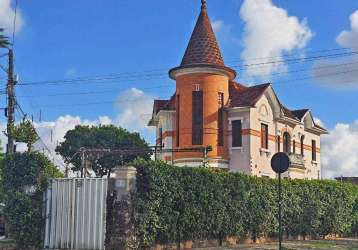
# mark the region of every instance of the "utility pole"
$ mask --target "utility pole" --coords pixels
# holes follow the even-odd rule
[[[9,66],[8,69],[7,96],[8,100],[7,107],[7,135],[8,139],[7,150],[7,154],[13,154],[15,150],[14,149],[15,144],[14,143],[14,139],[12,133],[11,135],[11,130],[13,127],[15,123],[15,114],[14,116],[15,108],[15,102],[16,104],[14,88],[15,83],[14,78],[14,59],[13,50],[9,48],[8,61]]]

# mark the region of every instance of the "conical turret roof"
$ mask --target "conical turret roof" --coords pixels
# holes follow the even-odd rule
[[[218,43],[209,18],[206,4],[206,0],[201,0],[202,4],[201,7],[201,11],[192,34],[180,66],[172,69],[169,72],[170,77],[174,79],[177,72],[183,69],[192,68],[213,68],[221,71],[228,75],[233,80],[236,76],[236,72],[233,70],[225,66],[224,62]]]
[[[181,66],[186,66],[199,64],[203,65],[207,64],[208,65],[224,66],[223,58],[215,35],[208,15],[205,0],[202,4],[201,11],[196,24],[189,43],[181,63]]]

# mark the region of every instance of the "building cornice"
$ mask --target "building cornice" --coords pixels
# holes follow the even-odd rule
[[[235,79],[236,75],[235,71],[229,68],[224,66],[206,65],[194,65],[190,66],[183,66],[174,68],[169,71],[169,75],[172,79],[176,80],[177,77],[184,75],[199,73],[207,73],[220,75],[228,77],[231,80]]]

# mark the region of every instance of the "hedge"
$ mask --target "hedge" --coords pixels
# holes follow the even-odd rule
[[[189,240],[216,239],[220,242],[228,236],[236,236],[240,238],[250,237],[254,240],[259,237],[277,236],[278,227],[277,214],[277,180],[253,177],[238,173],[232,173],[216,171],[206,168],[198,168],[176,167],[157,161],[137,161],[137,191],[135,195],[135,212],[130,213],[136,218],[134,221],[140,246],[144,248],[156,244],[166,244]],[[285,234],[295,236],[299,235],[315,237],[323,237],[329,234],[342,234],[349,235],[358,233],[358,186],[334,181],[302,180],[283,180],[283,226]]]
[[[4,192],[4,202],[5,204],[4,213],[7,223],[9,236],[15,240],[17,245],[17,249],[40,249],[42,245],[42,239],[45,222],[43,215],[44,207],[43,193],[46,189],[50,178],[63,177],[62,173],[60,173],[46,156],[39,152],[33,152],[29,153],[17,153],[6,156],[0,165],[0,175],[2,179],[1,185]],[[31,192],[25,191],[31,188]]]

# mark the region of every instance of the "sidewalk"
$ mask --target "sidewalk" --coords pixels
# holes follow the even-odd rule
[[[348,238],[341,238],[343,239],[327,240],[305,241],[287,241],[283,242],[284,249],[295,250],[326,250],[330,249],[339,250],[358,250],[358,239]],[[215,248],[198,248],[195,250],[224,250],[239,249],[243,249],[250,250],[248,249],[257,250],[278,250],[278,242],[265,244],[249,245],[239,245],[234,248],[227,247]]]

